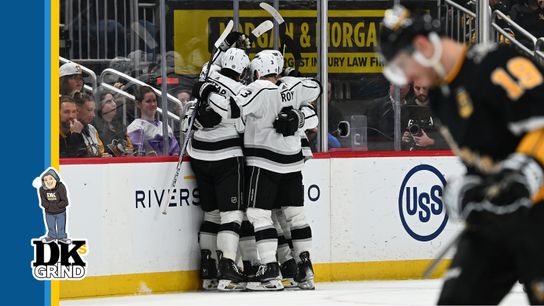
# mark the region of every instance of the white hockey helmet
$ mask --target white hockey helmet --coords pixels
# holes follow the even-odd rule
[[[208,62],[205,62],[200,73],[199,77],[199,81],[205,81],[205,77],[207,72]],[[208,75],[212,75],[215,72],[221,71],[220,70],[221,67],[215,64],[212,64],[210,68],[210,74]]]
[[[250,65],[250,61],[248,56],[246,54],[242,49],[235,48],[231,48],[226,51],[221,59],[221,63],[220,64],[221,68],[231,69],[241,75],[245,69]]]
[[[256,54],[256,58],[257,57],[262,54],[268,54],[274,56],[276,59],[277,60],[280,73],[283,71],[284,65],[284,58],[280,51],[271,49],[265,49],[267,50],[263,50]]]
[[[278,75],[281,73],[276,57],[270,54],[261,54],[255,57],[251,62],[251,69],[252,75],[255,75],[256,71],[259,77],[266,76],[271,74]]]

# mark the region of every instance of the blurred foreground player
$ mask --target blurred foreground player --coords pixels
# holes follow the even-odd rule
[[[396,6],[385,13],[380,40],[380,51],[385,60],[384,75],[397,86],[413,81],[432,88],[429,94],[432,112],[443,122],[442,132],[467,168],[466,174],[449,182],[445,189],[444,200],[451,216],[463,219],[466,223],[466,228],[461,237],[451,266],[444,277],[444,284],[437,304],[498,304],[519,279],[524,285],[531,304],[544,304],[544,189],[542,189],[544,156],[544,102],[543,69],[529,59],[508,46],[478,45],[471,48],[438,34],[438,24],[429,15],[413,15],[402,6]]]

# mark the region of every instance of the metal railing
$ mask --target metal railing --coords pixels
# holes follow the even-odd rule
[[[509,16],[498,10],[491,11],[491,27],[494,31],[493,36],[494,40],[499,43],[507,41],[517,47],[528,55],[539,61],[544,62],[544,38],[537,38],[515,22]],[[445,34],[451,38],[471,45],[480,41],[477,34],[478,28],[476,21],[476,13],[451,0],[439,0],[438,3],[439,8],[438,15],[441,21],[445,23],[444,26]],[[523,44],[518,37],[523,37],[530,44]]]
[[[64,42],[65,44],[61,54],[80,62],[93,61],[108,61],[116,57],[125,57],[132,51],[143,49],[154,56],[157,50],[148,43],[155,41],[158,31],[156,5],[153,1],[147,2],[140,0],[61,0],[61,23],[67,34]]]
[[[126,119],[126,100],[133,102],[137,101],[136,100],[135,96],[123,90],[109,84],[105,83],[101,83],[100,88],[107,91],[111,92],[123,97],[125,100],[123,104],[123,125],[126,126],[128,125]],[[186,113],[189,108],[185,105],[180,108],[180,112],[179,116],[167,110],[168,125],[172,127],[176,124],[178,124],[180,132],[182,130],[183,120]],[[157,112],[162,116],[163,114],[163,110],[157,106]],[[180,133],[179,139],[180,143],[183,143],[183,133]]]
[[[476,13],[450,0],[440,0],[437,2],[438,8],[438,18],[443,23],[443,27],[446,35],[455,40],[471,45],[477,42]]]
[[[529,32],[515,22],[506,15],[500,11],[496,10],[492,13],[492,26],[495,31],[495,37],[496,42],[501,40],[500,35],[507,39],[528,55],[540,60],[540,61],[544,60],[544,53],[541,51],[544,43],[544,38],[537,38]],[[519,34],[520,34],[530,42],[532,43],[532,49],[522,43],[516,36],[513,32],[514,31]],[[509,30],[498,25],[497,20],[500,20],[505,23],[509,26]]]
[[[130,76],[126,74],[111,68],[106,68],[101,73],[98,80],[100,84],[104,83],[103,80],[108,74],[112,74],[116,76],[129,82],[129,83],[125,85],[135,84],[141,86],[147,86],[151,87],[158,97],[162,97],[162,92],[159,90],[142,81]],[[168,101],[177,105],[181,109],[184,107],[180,100],[170,94],[167,94]]]

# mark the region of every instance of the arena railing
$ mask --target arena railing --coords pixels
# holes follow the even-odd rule
[[[104,78],[108,75],[114,75],[120,78],[129,82],[129,83],[124,85],[135,84],[141,86],[147,86],[151,87],[158,97],[162,97],[162,92],[159,90],[140,80],[130,76],[117,70],[111,68],[107,68],[103,70],[98,79],[100,84],[104,83]],[[175,104],[181,109],[184,107],[180,100],[170,94],[167,94],[168,101]]]
[[[96,0],[62,0],[60,4],[62,8],[61,22],[63,26],[62,30],[66,32],[65,52],[67,57],[75,59],[79,62],[106,62],[118,56],[127,56],[130,52],[141,49],[142,44],[146,46],[146,52],[153,55],[157,52],[156,45],[156,31],[152,30],[154,25],[158,24],[157,4],[152,1],[130,0],[100,1]]]
[[[540,61],[544,61],[544,54],[541,50],[542,44],[544,42],[544,38],[537,38],[529,32],[515,22],[506,15],[499,10],[495,10],[492,14],[492,26],[495,31],[502,35],[512,43],[528,55]],[[500,26],[495,22],[499,19],[506,23],[510,27],[518,33],[522,35],[527,39],[532,42],[533,46],[532,50],[525,45],[520,42],[513,34]],[[500,39],[498,34],[496,32],[495,38],[497,41]]]
[[[441,0],[436,3],[439,6],[438,13],[439,20],[444,23],[444,30],[447,36],[470,45],[475,43],[477,30],[476,17],[476,13],[471,11],[455,2],[450,0],[443,1],[443,6]]]
[[[123,125],[126,126],[128,125],[126,119],[126,100],[133,102],[135,102],[135,96],[123,90],[106,83],[102,83],[100,86],[101,89],[117,94],[125,99],[123,106]],[[184,107],[182,107],[179,116],[169,111],[167,111],[168,124],[173,128],[175,124],[179,125],[180,130],[182,129],[183,119],[185,113],[187,109]],[[163,110],[157,106],[157,112],[162,116],[163,114]],[[183,133],[180,133],[178,140],[182,143],[183,139]]]

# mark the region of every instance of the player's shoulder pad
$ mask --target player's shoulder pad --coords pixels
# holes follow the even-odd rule
[[[225,90],[224,94],[229,95],[234,95],[238,94],[241,89],[241,88],[245,86],[243,84],[223,75],[216,71],[210,79],[217,85],[223,89]]]
[[[257,80],[241,89],[237,96],[237,99],[242,99],[242,104],[244,107],[247,103],[247,101],[251,102],[258,95],[263,92],[267,92],[275,90],[279,93],[277,86],[269,81],[263,80]]]

